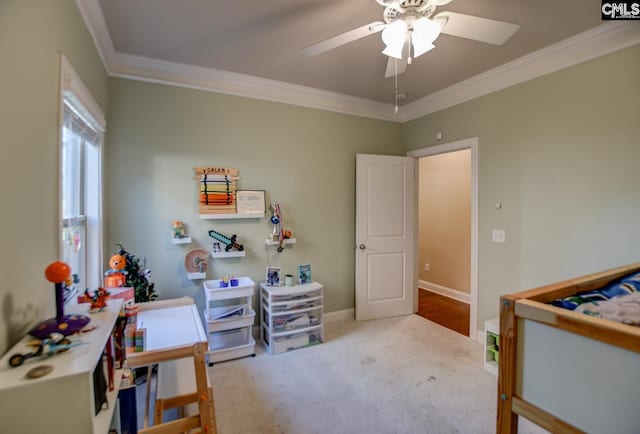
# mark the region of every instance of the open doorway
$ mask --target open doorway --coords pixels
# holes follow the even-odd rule
[[[408,155],[418,158],[417,169],[417,235],[415,247],[418,279],[415,297],[416,313],[434,322],[475,339],[477,331],[477,144],[477,137],[413,151]]]
[[[418,277],[419,299],[418,314],[434,322],[465,335],[469,335],[470,266],[471,188],[470,148],[451,152],[422,157],[418,161]]]

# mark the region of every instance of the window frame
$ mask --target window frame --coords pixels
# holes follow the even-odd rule
[[[95,289],[102,284],[103,266],[103,240],[104,226],[103,215],[104,193],[103,182],[104,158],[104,134],[106,130],[106,120],[102,110],[68,60],[63,54],[59,52],[59,79],[58,142],[58,197],[57,204],[58,208],[57,237],[59,257],[64,258],[64,247],[63,243],[64,227],[70,220],[63,215],[63,175],[62,171],[64,114],[66,104],[100,136],[89,158],[88,151],[84,149],[81,163],[83,167],[81,171],[83,184],[81,202],[83,206],[82,213],[84,222],[85,236],[83,240],[85,244],[85,274],[84,279],[86,287]],[[86,166],[90,158],[97,159],[97,173],[87,173]],[[87,189],[89,176],[91,180],[91,192]],[[91,216],[86,208],[91,201]],[[75,303],[75,297],[68,302]],[[95,198],[88,198],[92,193]],[[83,291],[83,287],[78,290]]]

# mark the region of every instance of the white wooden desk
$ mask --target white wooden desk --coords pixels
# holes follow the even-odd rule
[[[143,352],[127,353],[127,365],[131,367],[137,367],[159,362],[157,355],[164,354],[160,359],[167,360],[166,353],[186,347],[190,348],[193,344],[202,342],[206,343],[207,339],[195,304],[186,306],[168,307],[154,309],[150,307],[138,313],[137,322],[137,328],[146,328],[145,346]]]
[[[158,387],[156,393],[158,399],[162,399],[192,393],[197,390],[197,373],[194,367],[192,350],[195,344],[199,345],[202,353],[206,352],[207,346],[207,339],[195,304],[168,307],[159,302],[156,310],[151,302],[138,312],[137,327],[146,329],[145,344],[144,351],[140,352],[127,354],[127,365],[131,367],[146,366],[159,363]],[[145,427],[148,417],[148,406],[145,410]],[[202,370],[203,380],[206,384],[206,372]],[[211,411],[213,411],[213,403],[211,395]],[[214,418],[212,426],[216,427]],[[202,361],[204,367],[204,354]]]

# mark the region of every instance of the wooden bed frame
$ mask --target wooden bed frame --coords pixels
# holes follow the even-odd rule
[[[599,288],[627,274],[640,270],[640,262],[514,294],[502,296],[500,300],[500,360],[499,365],[497,434],[517,433],[519,414],[551,432],[575,433],[584,432],[637,433],[640,425],[640,327],[635,327],[574,312],[547,304],[553,300],[570,296],[580,292]]]

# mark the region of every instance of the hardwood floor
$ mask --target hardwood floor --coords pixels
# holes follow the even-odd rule
[[[422,289],[419,289],[419,306],[418,315],[464,335],[469,337],[469,319],[470,311],[469,304]]]

